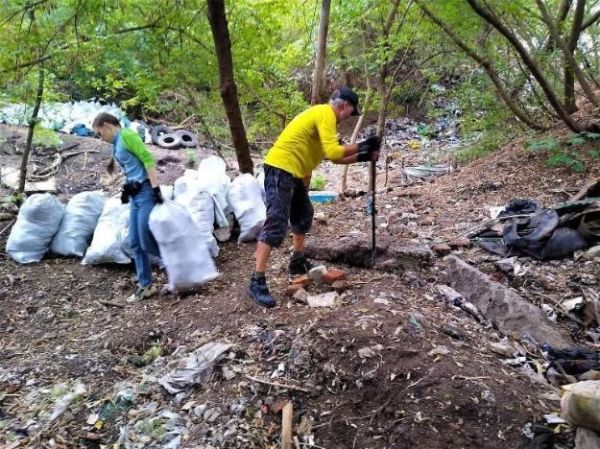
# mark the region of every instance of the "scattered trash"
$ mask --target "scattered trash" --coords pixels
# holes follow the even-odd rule
[[[191,386],[206,382],[211,375],[214,364],[224,352],[231,348],[231,344],[220,341],[207,343],[186,357],[168,364],[166,368],[173,370],[159,379],[158,383],[164,387],[171,394],[177,394]]]
[[[26,181],[25,186],[25,193],[33,193],[46,192],[51,193],[57,191],[55,175],[41,181]],[[19,185],[20,173],[20,169],[15,167],[0,167],[0,183],[14,190],[17,190]]]
[[[433,166],[420,165],[416,166],[408,166],[403,169],[404,173],[410,178],[419,178],[417,179],[427,178],[433,176],[440,176],[448,173],[452,171],[451,167],[446,165],[435,165]]]
[[[47,426],[49,426],[68,409],[72,402],[76,400],[82,396],[86,391],[85,385],[79,381],[76,381],[62,397],[57,400],[51,413],[48,419]]]

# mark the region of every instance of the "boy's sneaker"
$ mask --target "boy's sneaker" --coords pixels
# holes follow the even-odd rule
[[[311,269],[316,268],[323,265],[319,264],[314,264],[308,260],[304,255],[300,257],[291,257],[289,264],[289,272],[290,276],[300,276],[308,273]]]
[[[148,286],[144,287],[145,286],[138,285],[135,291],[132,295],[128,297],[126,301],[130,303],[138,302],[149,298],[155,294],[156,290],[153,285]]]
[[[275,306],[276,302],[270,294],[265,278],[257,278],[254,276],[252,276],[249,288],[248,288],[247,292],[250,298],[252,299],[258,304],[264,307],[270,308]]]

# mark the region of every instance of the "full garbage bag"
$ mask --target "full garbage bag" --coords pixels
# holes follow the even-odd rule
[[[87,250],[84,258],[81,264],[88,265],[92,265],[106,263],[113,263],[126,264],[131,262],[131,260],[124,250],[127,234],[122,232],[123,227],[128,220],[126,218],[129,213],[129,206],[121,203],[120,199],[116,198],[110,198],[106,202],[93,235],[92,242]]]
[[[219,252],[219,248],[216,239],[213,234],[215,218],[215,203],[211,194],[205,191],[192,188],[177,197],[176,202],[186,207],[203,240],[210,250],[212,257],[216,257]]]
[[[54,253],[66,256],[83,256],[90,242],[106,201],[106,197],[104,193],[100,191],[92,191],[88,192],[82,192],[73,196],[67,205],[58,231],[54,237],[50,246],[50,250]]]
[[[218,273],[205,239],[194,223],[190,213],[184,206],[174,202],[167,201],[154,207],[150,215],[149,226],[159,246],[161,257],[167,272],[169,290],[185,289],[200,285],[217,277]]]
[[[229,189],[228,196],[228,201],[233,209],[234,214],[240,225],[241,231],[237,242],[246,242],[255,240],[263,225],[266,219],[266,207],[263,201],[263,192],[258,180],[249,174],[243,174],[234,179]]]
[[[66,208],[55,196],[47,194],[35,194],[29,197],[20,208],[17,220],[10,233],[6,246],[6,250],[10,257],[17,262],[25,264],[40,261],[48,250],[51,240],[58,230]]]

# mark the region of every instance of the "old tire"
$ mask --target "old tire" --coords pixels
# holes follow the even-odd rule
[[[192,133],[186,130],[178,130],[173,134],[178,135],[181,141],[181,145],[185,147],[196,147],[198,143],[197,140],[196,136]]]
[[[151,133],[151,137],[152,141],[155,145],[159,145],[158,140],[159,142],[159,137],[166,134],[171,134],[173,131],[167,126],[163,125],[160,125],[152,127]]]
[[[181,145],[181,139],[177,135],[170,133],[166,134],[163,134],[158,137],[157,143],[161,148],[170,149],[178,149]]]

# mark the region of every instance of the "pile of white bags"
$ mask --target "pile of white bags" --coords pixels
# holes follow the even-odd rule
[[[54,253],[65,256],[83,256],[90,242],[106,201],[105,193],[99,191],[80,192],[73,196],[67,205],[58,231],[51,242],[50,250]]]
[[[184,206],[188,211],[202,239],[210,250],[212,257],[216,257],[219,252],[219,248],[216,239],[213,234],[215,217],[215,208],[213,198],[208,192],[202,190],[198,190],[194,188],[190,188],[184,193],[177,196],[176,202]]]
[[[233,209],[234,214],[240,224],[241,232],[237,242],[246,242],[255,240],[263,225],[266,219],[266,207],[263,198],[263,190],[258,180],[249,174],[243,174],[234,179],[229,190],[228,195],[229,203]]]
[[[88,249],[82,262],[83,265],[92,265],[104,263],[113,263],[126,264],[132,262],[124,250],[127,239],[127,232],[122,232],[128,222],[129,210],[129,206],[121,203],[120,199],[116,198],[110,198],[106,202],[103,210],[95,230],[90,247]]]
[[[6,246],[7,252],[12,259],[20,263],[30,263],[40,261],[48,250],[51,240],[58,230],[66,208],[60,201],[50,194],[35,194],[27,198],[20,209],[17,220],[10,233]]]
[[[189,288],[200,285],[217,277],[218,273],[205,241],[194,223],[190,214],[184,206],[170,201],[166,201],[154,208],[150,215],[149,226],[160,248],[161,256],[166,268],[168,279],[168,288],[172,291]]]

